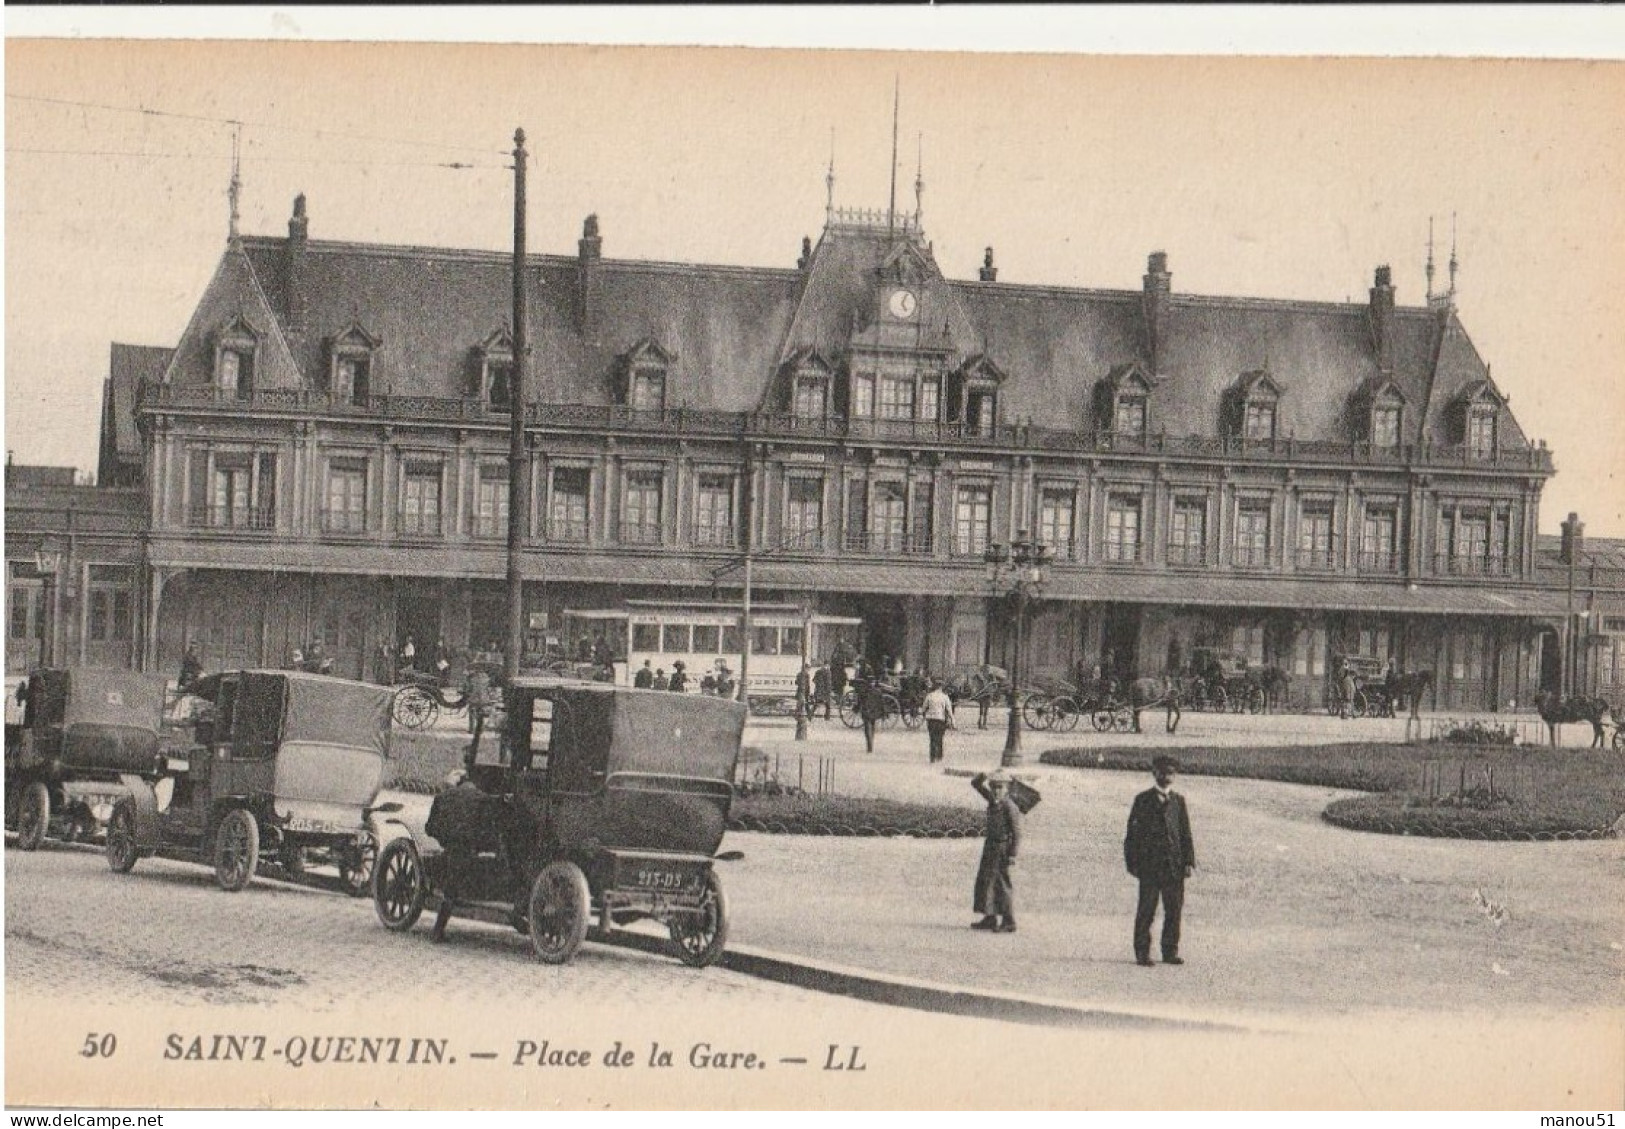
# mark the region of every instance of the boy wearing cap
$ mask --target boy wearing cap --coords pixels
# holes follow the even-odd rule
[[[1010,871],[1018,853],[1021,835],[1021,810],[1009,794],[1010,777],[1001,769],[990,775],[977,773],[971,784],[988,803],[984,844],[975,883],[973,909],[983,915],[971,928],[1003,933],[1014,933],[1017,927],[1013,911],[1013,888]]]
[[[1170,788],[1180,764],[1170,756],[1157,756],[1153,762],[1155,786],[1136,796],[1129,816],[1124,846],[1126,868],[1139,882],[1139,894],[1133,936],[1136,964],[1150,967],[1151,928],[1159,900],[1164,914],[1160,945],[1164,964],[1182,965],[1179,950],[1184,880],[1194,872],[1195,856],[1185,799]]]

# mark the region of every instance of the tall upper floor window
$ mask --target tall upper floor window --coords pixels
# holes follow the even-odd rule
[[[1363,571],[1382,572],[1395,572],[1398,568],[1397,545],[1398,519],[1396,506],[1391,504],[1369,505],[1363,515],[1359,566]]]
[[[438,461],[413,461],[406,464],[403,471],[399,521],[400,533],[412,536],[437,536],[441,534],[442,467]]]
[[[1265,499],[1244,499],[1238,504],[1235,536],[1234,559],[1236,565],[1244,567],[1265,567],[1269,562],[1271,523],[1270,503]]]
[[[856,419],[872,418],[875,413],[875,374],[868,372],[854,372],[851,377],[850,416]]]
[[[1170,520],[1168,552],[1169,564],[1196,565],[1206,563],[1206,541],[1205,534],[1206,500],[1201,498],[1176,498]]]
[[[1112,493],[1108,498],[1105,551],[1106,561],[1127,562],[1139,561],[1141,557],[1141,498],[1138,494]]]
[[[933,548],[934,521],[933,512],[934,489],[931,479],[918,479],[912,484],[909,516],[910,534],[907,551],[915,553],[930,553]]]
[[[821,476],[807,475],[796,475],[786,479],[783,530],[786,548],[813,551],[819,549],[822,542],[824,481]]]
[[[551,500],[549,516],[549,538],[554,541],[567,542],[586,542],[588,538],[590,469],[585,467],[554,467],[551,478]]]
[[[1439,513],[1436,562],[1437,571],[1458,575],[1507,575],[1510,571],[1510,515],[1505,509],[1480,505],[1442,507]]]
[[[729,547],[735,543],[734,512],[735,477],[729,473],[712,472],[698,474],[693,542],[697,545]]]
[[[1331,502],[1318,500],[1305,500],[1300,513],[1298,536],[1298,565],[1303,568],[1314,569],[1330,569],[1335,565],[1333,526],[1334,508]]]
[[[891,419],[911,420],[915,418],[915,381],[912,376],[887,374],[881,378],[879,412],[880,418]]]
[[[508,465],[502,462],[490,462],[479,465],[474,512],[474,534],[479,537],[493,538],[506,535],[510,510],[510,497]]]
[[[958,486],[955,499],[955,550],[956,554],[982,556],[990,542],[992,499],[992,486],[984,484],[966,484]]]
[[[325,531],[343,533],[363,533],[367,527],[367,460],[359,457],[335,457],[329,460],[322,522]]]
[[[925,421],[934,422],[941,419],[941,379],[937,376],[923,376],[919,384],[919,395],[918,418]]]
[[[876,482],[873,487],[873,504],[870,514],[870,546],[873,551],[896,553],[904,551],[906,540],[906,501],[905,484],[894,481]]]
[[[199,448],[191,452],[189,465],[188,504],[189,524],[224,529],[272,529],[275,525],[277,458],[274,452],[226,450]]]
[[[662,537],[662,510],[664,475],[659,469],[629,471],[626,476],[622,493],[622,511],[620,527],[620,541],[633,544],[660,544]]]
[[[1038,537],[1041,542],[1051,547],[1058,559],[1071,559],[1074,555],[1074,516],[1076,501],[1076,488],[1059,486],[1046,486],[1040,491],[1038,524]]]

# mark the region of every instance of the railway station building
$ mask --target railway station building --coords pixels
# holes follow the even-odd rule
[[[1036,677],[1069,677],[1105,659],[1123,673],[1164,674],[1207,645],[1286,670],[1294,705],[1318,706],[1336,654],[1359,653],[1437,672],[1436,709],[1523,708],[1541,686],[1555,687],[1575,622],[1536,527],[1552,452],[1526,435],[1464,328],[1451,287],[1402,306],[1386,266],[1375,267],[1366,301],[1334,303],[1181,294],[1167,253],[1151,251],[1136,285],[1100,291],[1001,279],[991,247],[979,262],[939,265],[918,214],[828,208],[822,232],[775,269],[607,258],[608,234],[589,216],[574,253],[531,256],[526,418],[531,499],[523,557],[527,621],[566,650],[599,633],[675,655],[725,649],[750,552],[752,600],[777,614],[757,649],[805,650],[821,662],[837,638],[931,671],[1010,658],[1011,615],[982,562],[987,545],[1027,536],[1056,554],[1029,622],[1024,667]],[[207,667],[281,664],[296,646],[320,636],[343,674],[375,678],[405,637],[464,650],[503,637],[512,368],[511,257],[504,253],[322,241],[300,196],[283,235],[232,238],[179,341],[167,348],[114,347],[102,471],[138,488],[145,505],[135,662],[167,670],[196,639]]]

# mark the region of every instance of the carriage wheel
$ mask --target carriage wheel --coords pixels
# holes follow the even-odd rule
[[[1611,740],[1612,748],[1617,751],[1625,750],[1625,728],[1616,723]]]
[[[898,699],[886,693],[883,697],[883,713],[877,724],[877,728],[890,729],[895,728],[902,718],[902,708]]]
[[[1108,708],[1096,708],[1091,714],[1091,724],[1096,731],[1103,732],[1108,731],[1112,725],[1112,711]]]
[[[369,891],[378,854],[377,841],[369,831],[357,841],[347,844],[340,851],[338,863],[339,876],[345,893],[351,897],[361,897]]]
[[[585,875],[576,864],[566,861],[550,863],[536,878],[530,893],[528,911],[529,931],[535,955],[546,964],[563,964],[571,959],[584,941],[591,914],[591,894]]]
[[[17,844],[23,851],[34,851],[42,844],[46,836],[51,814],[51,800],[49,790],[43,782],[36,781],[29,784],[23,796],[17,823],[18,833]]]
[[[1081,708],[1074,698],[1064,695],[1055,699],[1052,710],[1051,729],[1057,732],[1071,732],[1078,726]]]
[[[395,721],[408,729],[417,730],[429,728],[437,720],[440,708],[434,697],[420,687],[409,686],[397,691],[392,706],[392,711]]]
[[[1264,713],[1266,706],[1266,697],[1262,688],[1258,686],[1253,686],[1246,693],[1247,708],[1250,713],[1257,714]]]
[[[426,882],[420,859],[414,843],[408,838],[396,838],[385,847],[377,861],[374,876],[374,902],[376,915],[385,928],[398,933],[411,929],[423,911],[426,895]]]
[[[1131,730],[1133,725],[1133,712],[1131,707],[1120,706],[1113,709],[1111,713],[1111,726],[1114,731],[1121,732],[1127,732]]]
[[[693,915],[685,914],[673,918],[668,929],[678,958],[691,967],[703,968],[715,963],[723,955],[728,933],[728,903],[718,875],[713,869],[707,874],[706,890],[699,912]]]
[[[1023,720],[1031,730],[1049,730],[1053,720],[1050,713],[1050,698],[1042,693],[1031,693],[1026,696],[1021,707]]]
[[[128,873],[135,865],[139,857],[136,836],[136,814],[133,802],[126,799],[118,802],[111,813],[106,834],[105,852],[110,869],[115,873]]]
[[[1229,697],[1226,688],[1222,685],[1215,685],[1210,688],[1209,700],[1212,710],[1216,712],[1227,712],[1229,708]]]
[[[911,730],[917,730],[924,724],[925,718],[922,709],[917,706],[910,706],[902,712],[902,720],[905,727]]]
[[[260,842],[258,823],[252,813],[242,808],[234,808],[225,814],[216,830],[214,854],[216,878],[219,886],[227,892],[238,892],[251,883],[258,866]]]
[[[1357,689],[1354,696],[1352,706],[1352,712],[1355,717],[1365,717],[1370,709],[1370,700],[1363,690]]]
[[[847,728],[858,729],[862,727],[862,718],[854,696],[844,693],[838,704],[838,713],[841,721]]]

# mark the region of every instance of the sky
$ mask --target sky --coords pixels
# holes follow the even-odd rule
[[[1442,287],[1454,229],[1461,318],[1526,432],[1553,447],[1559,472],[1542,497],[1543,532],[1579,510],[1592,536],[1624,536],[1625,178],[1625,62],[1279,58],[964,52],[451,44],[16,38],[13,24],[5,56],[5,445],[18,461],[93,466],[110,343],[174,345],[226,246],[233,121],[241,122],[241,231],[283,236],[294,195],[308,195],[311,238],[498,249],[511,245],[511,134],[523,126],[531,144],[530,250],[572,255],[586,214],[600,215],[607,257],[789,267],[822,224],[832,150],[837,206],[885,207],[889,190],[894,85],[899,94],[898,202],[912,209],[914,176],[922,171],[924,227],[948,276],[973,278],[985,246],[994,246],[1002,281],[1137,290],[1149,251],[1167,251],[1176,292],[1363,302],[1377,264],[1391,264],[1401,306],[1422,304],[1430,216]]]

